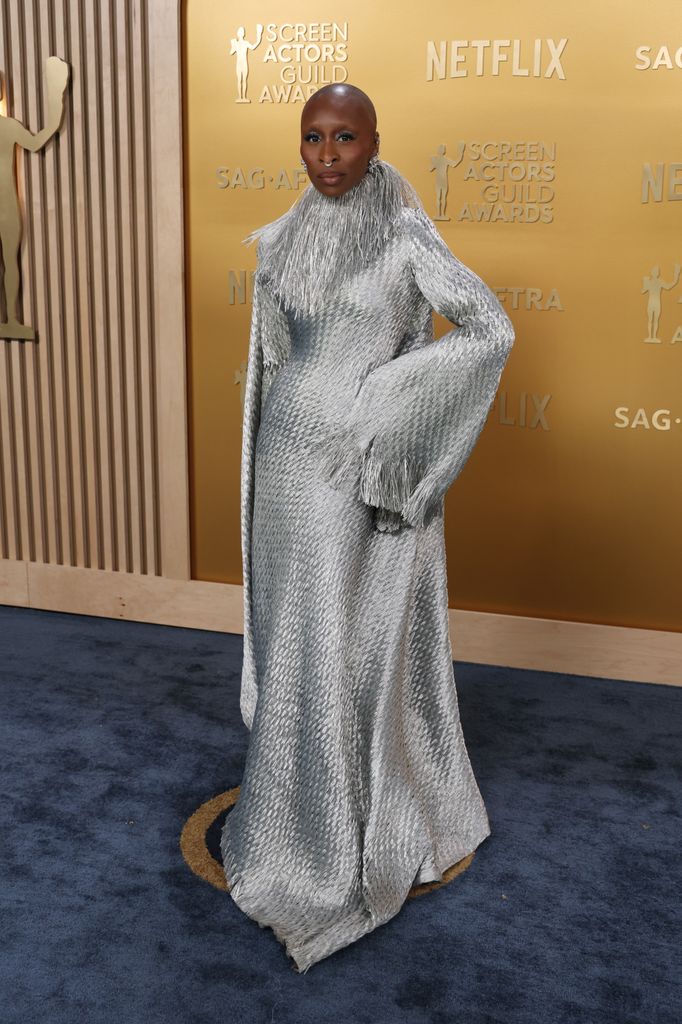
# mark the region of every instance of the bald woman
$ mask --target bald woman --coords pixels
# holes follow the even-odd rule
[[[244,657],[241,681],[241,713],[250,735],[239,799],[225,821],[220,845],[228,887],[235,903],[262,926],[270,926],[300,973],[397,915],[412,886],[443,879],[445,870],[473,853],[491,829],[462,735],[448,626],[448,600],[443,522],[445,493],[462,470],[484,425],[515,337],[512,325],[492,290],[446,247],[414,189],[395,167],[380,158],[376,112],[370,97],[353,85],[335,83],[314,93],[302,110],[300,152],[311,182],[284,215],[248,236],[258,242],[244,409],[241,488],[241,528],[244,583]],[[434,341],[432,310],[450,319],[454,328]]]

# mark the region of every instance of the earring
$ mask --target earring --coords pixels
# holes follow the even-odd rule
[[[379,155],[377,150],[377,153],[373,155],[370,159],[368,163],[367,171],[371,173],[374,171],[379,163]]]
[[[308,173],[308,168],[306,163],[304,159],[302,157],[300,161],[305,168],[307,173]]]

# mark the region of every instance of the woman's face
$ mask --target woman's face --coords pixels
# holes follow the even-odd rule
[[[363,106],[351,97],[336,97],[324,95],[309,102],[302,114],[300,154],[306,164],[311,182],[321,192],[327,195],[336,196],[343,194],[359,182],[367,171],[369,159],[377,150],[378,136],[372,127],[372,121]]]

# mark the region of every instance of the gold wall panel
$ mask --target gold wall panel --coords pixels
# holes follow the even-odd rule
[[[682,510],[682,286],[680,282],[682,197],[680,122],[682,79],[678,2],[665,0],[653,7],[580,1],[570,6],[492,2],[465,7],[441,0],[426,5],[263,1],[254,7],[225,0],[188,0],[184,9],[186,202],[194,577],[241,582],[238,524],[241,385],[247,346],[254,251],[239,244],[249,230],[285,212],[306,183],[298,157],[300,110],[310,85],[344,78],[368,91],[377,106],[382,155],[411,179],[451,249],[495,289],[516,326],[517,340],[483,435],[447,501],[446,532],[451,606],[482,611],[677,631],[682,629],[680,517]],[[649,296],[660,296],[659,336],[650,339]],[[331,60],[316,59],[314,47],[326,35],[336,49]],[[436,317],[438,334],[450,325]]]

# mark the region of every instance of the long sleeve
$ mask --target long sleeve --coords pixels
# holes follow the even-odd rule
[[[260,421],[263,375],[263,360],[259,287],[256,278],[254,286],[244,399],[242,431],[240,503],[244,625],[243,652],[240,698],[240,709],[244,723],[251,729],[257,698],[257,680],[254,658],[254,642],[251,609],[251,532],[253,509],[253,482],[256,440]]]
[[[343,436],[328,439],[322,458],[323,475],[331,484],[354,493],[362,501],[383,511],[385,529],[395,529],[403,520],[414,526],[423,525],[463,468],[483,428],[515,337],[512,323],[491,289],[450,251],[425,211],[407,208],[404,212],[407,258],[416,286],[430,307],[457,325],[437,341],[429,341],[380,365],[368,374],[352,405]]]
[[[254,489],[254,469],[257,439],[262,409],[271,382],[277,370],[287,360],[290,350],[290,338],[285,316],[255,273],[244,399],[242,434],[240,496],[241,544],[243,575],[244,645],[240,698],[240,709],[244,723],[251,730],[258,694],[258,686],[255,660],[251,597],[251,544]]]

